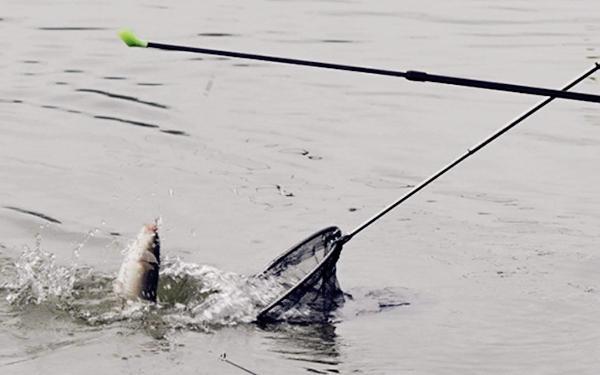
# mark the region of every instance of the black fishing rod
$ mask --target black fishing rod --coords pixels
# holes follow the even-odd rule
[[[278,63],[354,72],[404,78],[411,81],[422,82],[432,82],[444,84],[526,94],[581,101],[600,103],[600,96],[591,94],[572,92],[506,83],[432,74],[420,71],[399,71],[339,64],[272,56],[203,48],[151,42],[139,39],[130,31],[124,30],[118,34],[129,47],[155,48],[164,50],[196,53],[246,59]]]

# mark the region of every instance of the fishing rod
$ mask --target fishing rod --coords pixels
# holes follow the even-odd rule
[[[450,76],[431,74],[425,72],[412,70],[404,71],[398,71],[382,69],[305,60],[221,50],[176,45],[152,42],[139,39],[130,30],[123,30],[118,33],[124,43],[131,47],[152,48],[173,51],[187,52],[222,56],[278,63],[363,73],[404,78],[410,81],[421,82],[432,82],[444,84],[526,94],[581,101],[600,103],[600,96],[591,94],[563,91],[551,89],[497,82],[480,80]]]
[[[470,148],[466,152],[450,163],[435,173],[413,188],[403,196],[363,223],[351,232],[343,236],[340,240],[342,244],[348,241],[357,234],[372,224],[387,213],[405,201],[450,170],[471,156],[517,125],[554,100],[556,97],[552,96],[544,100],[527,111],[477,144]],[[589,70],[564,87],[560,92],[565,92],[579,83],[600,69],[600,63],[595,63],[594,67]]]

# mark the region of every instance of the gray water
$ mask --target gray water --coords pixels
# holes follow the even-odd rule
[[[348,232],[433,172],[541,99],[529,96],[410,82],[405,80],[152,50],[128,49],[116,37],[117,29],[128,26],[149,40],[401,70],[417,69],[435,73],[559,88],[600,60],[600,3],[593,0],[569,1],[205,1],[155,2],[2,0],[0,6],[0,297],[0,373],[5,374],[131,374],[243,374],[241,370],[219,359],[220,355],[259,374],[353,373],[366,374],[596,374],[600,369],[600,257],[598,253],[600,218],[600,107],[595,104],[558,100],[346,244],[337,268],[342,289],[354,296],[329,324],[259,326],[251,323],[255,307],[270,291],[251,278],[275,256],[310,233],[333,224]],[[163,306],[117,305],[110,288],[125,250],[143,223],[162,219],[163,277],[172,288],[162,292]],[[600,93],[598,74],[577,86],[577,91]],[[212,299],[199,313],[197,297]]]

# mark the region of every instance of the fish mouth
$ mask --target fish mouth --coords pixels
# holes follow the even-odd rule
[[[156,224],[145,224],[144,226],[144,230],[146,233],[153,234],[157,233],[158,229],[158,225]]]

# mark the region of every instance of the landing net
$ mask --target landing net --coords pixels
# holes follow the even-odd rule
[[[343,245],[337,241],[343,235],[338,227],[328,227],[314,234],[282,254],[269,265],[262,274],[268,277],[275,277],[282,285],[286,291],[258,314],[257,319],[260,322],[282,321],[303,322],[327,321],[332,311],[344,303],[344,295],[340,288],[336,275],[336,264]]]

